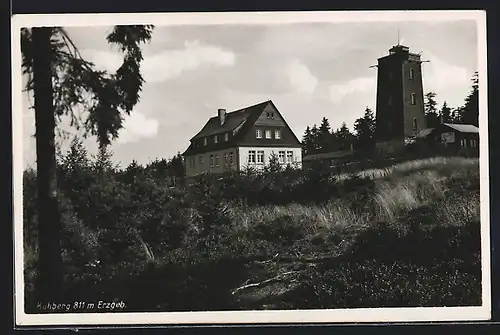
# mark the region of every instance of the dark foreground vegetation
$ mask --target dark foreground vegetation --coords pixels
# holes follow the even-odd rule
[[[481,305],[481,275],[478,159],[434,158],[411,161],[388,168],[367,170],[357,174],[347,174],[318,167],[305,171],[288,168],[282,170],[273,165],[262,173],[250,171],[218,177],[202,176],[191,184],[171,186],[172,163],[158,160],[144,167],[134,163],[124,169],[115,168],[104,151],[95,159],[90,159],[84,149],[75,142],[72,149],[59,163],[60,206],[64,224],[62,240],[64,271],[64,296],[68,304],[76,302],[123,301],[125,305],[112,311],[152,311],[329,308]],[[34,284],[37,273],[37,246],[36,173],[28,169],[24,174],[24,229],[25,299],[27,313],[58,312],[53,310],[41,310],[35,300]],[[110,311],[81,308],[79,312]]]

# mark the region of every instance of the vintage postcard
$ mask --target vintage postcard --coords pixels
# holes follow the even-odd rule
[[[229,324],[372,322],[488,320],[490,316],[490,276],[488,131],[485,11],[417,11],[333,12],[290,12],[16,15],[12,18],[15,251],[16,325]]]

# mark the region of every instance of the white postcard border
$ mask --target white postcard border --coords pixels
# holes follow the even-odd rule
[[[14,15],[12,19],[12,49],[13,153],[13,178],[15,270],[15,316],[17,325],[31,325],[42,326],[59,325],[114,325],[175,324],[233,324],[371,322],[451,321],[468,321],[489,320],[491,312],[490,233],[488,134],[486,43],[486,11],[361,11],[355,12],[337,11],[335,12],[233,12],[201,13],[131,13],[109,14],[40,14]],[[477,21],[478,47],[478,71],[481,88],[479,92],[480,164],[481,230],[482,248],[482,306],[476,307],[389,308],[339,309],[331,310],[241,311],[207,312],[104,313],[28,314],[24,313],[23,238],[22,228],[23,218],[22,202],[23,146],[22,97],[21,53],[20,46],[20,28],[38,26],[103,26],[132,24],[177,25],[266,24],[278,24],[322,22],[390,22],[411,21],[444,21],[473,20]]]

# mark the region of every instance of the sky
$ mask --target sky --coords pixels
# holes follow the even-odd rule
[[[446,21],[440,22],[411,21],[397,22],[382,22],[302,23],[275,25],[248,25],[240,24],[156,26],[150,44],[143,46],[144,58],[141,69],[146,82],[141,93],[141,99],[124,123],[124,127],[110,147],[114,162],[124,167],[134,160],[143,165],[157,158],[168,159],[187,148],[189,141],[220,108],[225,108],[228,112],[268,100],[273,101],[298,138],[301,139],[306,127],[319,124],[325,116],[333,129],[339,128],[344,121],[351,130],[355,120],[363,115],[366,106],[375,111],[377,72],[369,66],[377,64],[377,59],[386,55],[391,46],[397,44],[399,28],[400,43],[409,47],[411,52],[422,53],[422,59],[431,61],[423,64],[424,92],[434,91],[440,108],[445,99],[451,107],[462,105],[470,89],[473,73],[478,70],[476,21]],[[113,27],[68,27],[67,31],[85,59],[94,62],[98,68],[114,71],[121,65],[121,53],[106,42],[106,36]],[[25,167],[35,167],[34,113],[29,107],[32,101],[25,93],[23,99],[23,158]],[[87,138],[84,143],[90,153],[96,153],[96,138]],[[81,134],[62,122],[58,127],[76,134]],[[64,151],[70,140],[59,138]]]

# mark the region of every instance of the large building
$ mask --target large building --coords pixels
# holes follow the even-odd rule
[[[199,132],[191,138],[189,147],[183,154],[185,160],[186,176],[190,177],[205,173],[222,173],[228,171],[240,171],[248,167],[259,169],[268,164],[273,154],[282,165],[300,165],[302,159],[300,142],[272,101],[271,100],[228,113],[223,109],[219,109],[217,116],[210,118]]]
[[[422,76],[422,62],[420,54],[411,53],[408,47],[398,44],[390,49],[388,55],[378,59],[377,95],[376,106],[376,140],[378,149],[387,152],[392,152],[403,146],[407,140],[415,137],[421,130],[426,128],[426,122],[424,106],[424,98]]]

